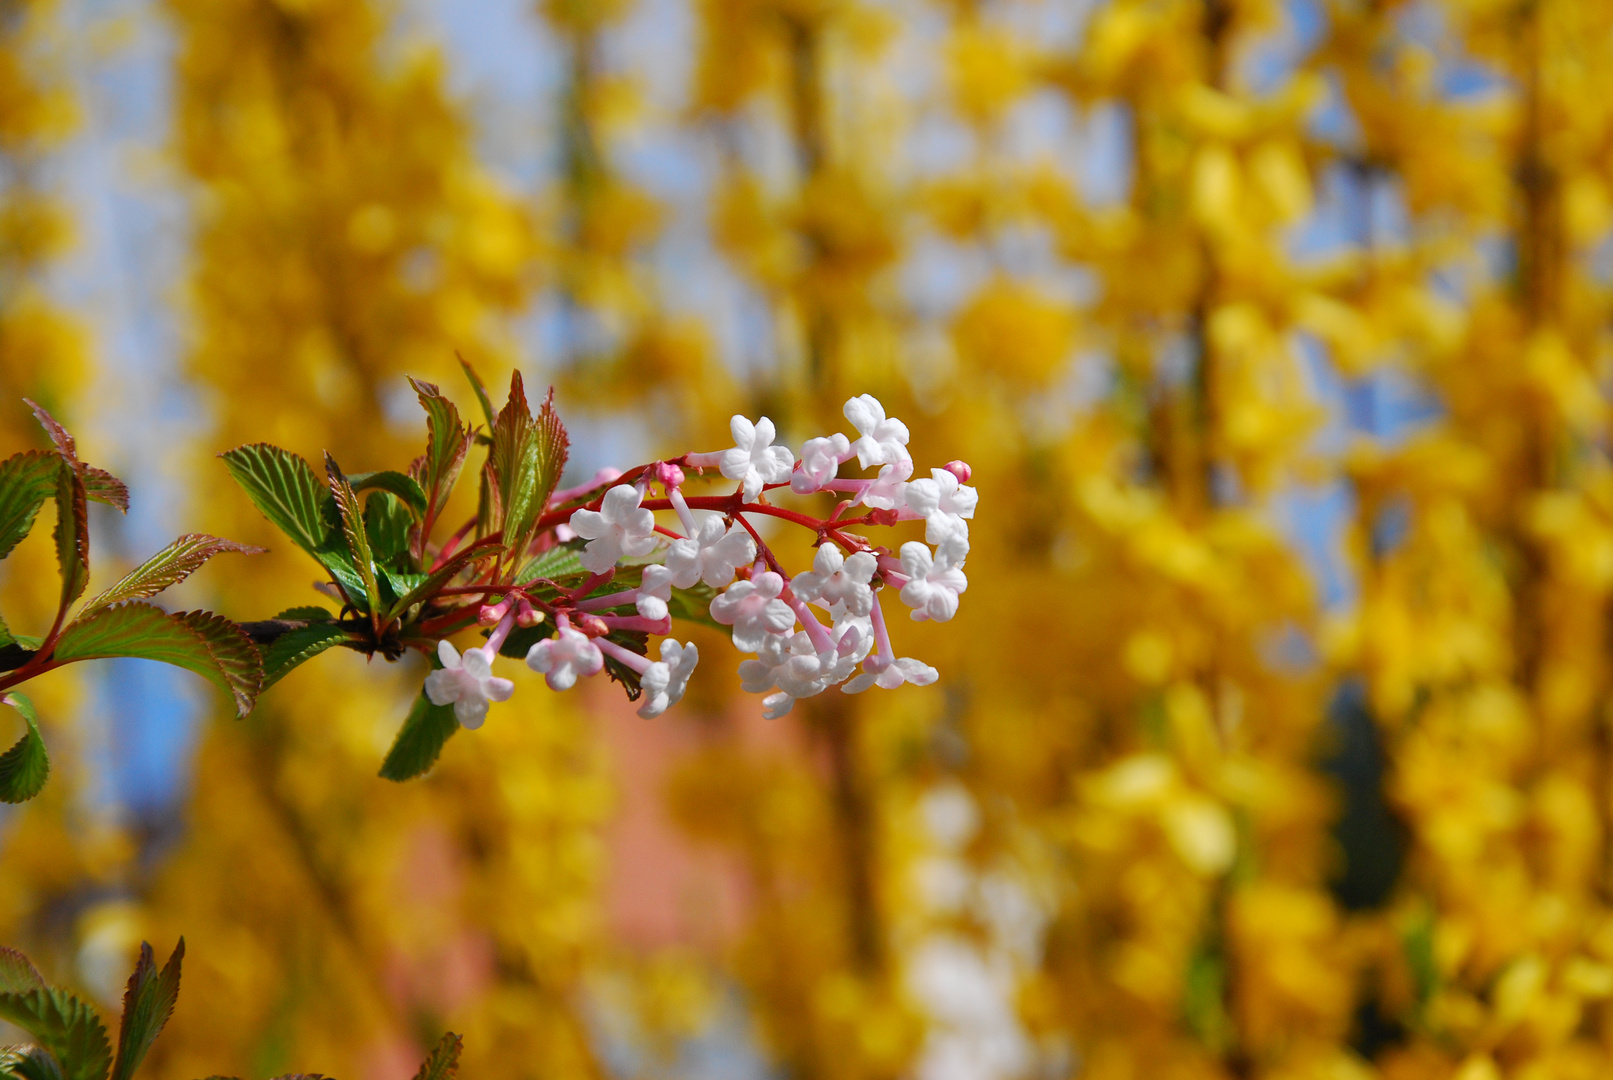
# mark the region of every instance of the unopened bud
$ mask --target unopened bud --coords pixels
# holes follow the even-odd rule
[[[943,466],[944,470],[951,473],[962,483],[968,483],[972,475],[972,469],[967,463],[961,460],[953,460]]]
[[[660,483],[667,489],[675,488],[685,483],[685,474],[679,466],[665,462],[657,462],[650,471],[656,481]]]
[[[542,623],[546,616],[543,611],[532,607],[527,601],[523,600],[517,605],[516,624],[524,628],[528,628],[536,626]]]
[[[484,605],[479,611],[477,621],[480,626],[495,626],[508,614],[511,608],[511,602],[507,599],[495,605]]]
[[[600,617],[589,615],[582,615],[575,620],[576,627],[590,637],[601,637],[609,634],[609,627]]]

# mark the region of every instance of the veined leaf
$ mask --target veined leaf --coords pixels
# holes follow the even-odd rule
[[[395,781],[404,781],[421,775],[428,771],[439,757],[442,747],[460,726],[451,705],[440,706],[432,704],[423,692],[418,696],[383,763],[379,775],[383,778]],[[438,666],[433,656],[433,667]]]
[[[123,482],[106,471],[86,464],[83,468],[83,477],[87,498],[115,507],[126,514],[129,504],[129,494],[127,486]]]
[[[184,942],[182,937],[169,960],[159,974],[150,944],[142,942],[139,960],[126,988],[116,1057],[110,1080],[129,1080],[172,1014],[178,996]]]
[[[328,542],[333,531],[325,513],[332,497],[306,461],[297,455],[266,443],[238,447],[220,455],[234,478],[261,512],[300,547],[317,557]]]
[[[325,456],[325,465],[331,491],[340,515],[343,533],[361,581],[369,612],[380,612],[380,594],[371,550],[365,528],[362,508],[352,487],[329,452]]]
[[[427,505],[427,496],[419,483],[411,477],[395,471],[387,470],[350,475],[346,478],[356,492],[377,489],[389,492],[401,499],[417,516],[423,515]]]
[[[64,460],[59,463],[57,482],[57,524],[54,535],[62,580],[61,605],[64,609],[82,594],[88,583],[89,569],[89,545],[86,496],[81,474],[76,463]]]
[[[0,1077],[17,1080],[67,1080],[55,1061],[42,1047],[30,1047],[0,1048]]]
[[[534,521],[541,516],[563,472],[569,457],[569,435],[554,406],[554,388],[551,386],[536,419],[537,467]]]
[[[526,584],[541,578],[553,580],[587,574],[580,560],[580,547],[558,545],[536,556],[522,567],[515,577],[515,584]]]
[[[112,1053],[105,1028],[92,1009],[74,996],[56,988],[38,987],[24,992],[0,993],[0,1017],[28,1031],[59,1065],[66,1080],[104,1080],[112,1063]]]
[[[262,683],[261,661],[254,645],[236,625],[210,612],[197,611],[169,614],[151,604],[128,602],[104,609],[70,624],[54,647],[53,660],[66,662],[109,657],[127,657],[156,660],[195,672],[231,694],[240,717],[249,713]]]
[[[402,500],[385,491],[373,491],[364,501],[363,522],[376,567],[381,568],[393,565],[398,556],[408,552],[411,531],[414,526],[414,518]]]
[[[35,797],[43,787],[49,772],[49,759],[38,725],[38,717],[31,701],[24,695],[16,691],[9,691],[4,695],[5,701],[22,716],[26,726],[24,736],[0,757],[0,802],[17,804]],[[6,961],[0,956],[0,990],[6,987]]]
[[[0,992],[22,993],[37,988],[45,987],[46,983],[24,954],[17,950],[0,946]]]
[[[668,607],[669,613],[672,618],[700,624],[722,631],[727,629],[710,615],[711,602],[717,594],[717,590],[698,581],[694,586],[687,589],[673,589]]]
[[[120,602],[153,596],[182,581],[216,555],[228,552],[251,554],[263,553],[265,549],[203,534],[188,534],[179,538],[85,605],[78,618]]]
[[[31,451],[17,454],[0,463],[0,558],[4,558],[29,533],[43,503],[55,493],[61,460],[57,455],[44,451]]]
[[[450,1080],[457,1075],[459,1061],[463,1046],[463,1038],[452,1032],[446,1032],[415,1075],[414,1080]]]
[[[456,408],[434,384],[410,378],[410,382],[428,416],[428,441],[423,473],[426,492],[430,509],[428,516],[433,519],[442,512],[461,471],[470,443],[469,432],[464,428]]]
[[[470,364],[456,354],[464,373],[471,384],[490,430],[495,424],[496,417],[485,385]]]
[[[349,639],[346,631],[335,621],[317,621],[303,627],[287,631],[262,651],[263,680],[260,692],[265,691],[299,665]]]

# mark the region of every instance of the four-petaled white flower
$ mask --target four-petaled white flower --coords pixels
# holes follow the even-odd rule
[[[661,660],[650,664],[641,676],[641,686],[644,692],[644,701],[638,709],[638,716],[652,719],[683,698],[690,678],[698,663],[699,653],[694,643],[683,645],[668,637],[661,642],[660,650]]]
[[[937,681],[939,674],[936,669],[918,660],[909,658],[899,658],[874,671],[870,671],[865,663],[863,673],[852,679],[842,687],[843,692],[855,694],[874,686],[893,690],[905,682],[920,686],[929,685]]]
[[[745,500],[754,500],[766,484],[788,483],[794,466],[794,455],[786,446],[773,446],[776,431],[773,422],[765,416],[755,423],[741,415],[734,415],[730,422],[730,430],[736,446],[722,452],[719,468],[724,477],[741,482]]]
[[[570,526],[578,536],[589,541],[580,557],[583,567],[597,574],[608,572],[624,556],[643,556],[653,550],[656,544],[654,513],[641,507],[642,493],[633,485],[618,485],[605,492],[599,512],[579,508],[570,518]]]
[[[733,626],[733,642],[741,652],[757,652],[761,650],[767,635],[785,632],[795,624],[795,613],[780,597],[784,587],[784,579],[777,573],[767,571],[755,575],[749,580],[735,582],[724,592],[713,599],[710,609],[713,618],[721,624]]]
[[[509,699],[514,689],[514,682],[491,674],[492,651],[485,647],[470,648],[462,655],[445,639],[438,644],[438,655],[443,665],[441,669],[431,673],[425,680],[425,693],[432,703],[439,706],[453,704],[456,718],[467,729],[477,729],[484,721],[490,702],[501,702]]]
[[[667,618],[669,613],[668,606],[675,575],[668,567],[657,564],[645,566],[635,600],[636,609],[639,615],[647,619],[658,620]]]
[[[859,437],[852,445],[862,466],[893,464],[911,460],[906,445],[909,439],[909,430],[903,422],[893,417],[887,418],[882,403],[871,395],[863,394],[848,400],[843,407],[844,416],[859,430]]]
[[[941,622],[950,620],[956,613],[960,594],[966,591],[968,582],[962,568],[969,549],[967,539],[953,533],[943,538],[933,556],[924,544],[914,541],[903,544],[900,550],[902,569],[909,579],[900,592],[901,601],[914,609],[912,618],[920,621],[931,619]]]
[[[754,561],[756,557],[756,544],[743,526],[736,522],[725,529],[721,515],[712,514],[706,517],[695,536],[674,540],[667,554],[666,567],[672,573],[671,583],[679,588],[690,588],[699,580],[714,588],[721,588],[733,581],[737,569]]]
[[[851,441],[843,434],[837,433],[831,436],[810,439],[802,446],[800,467],[790,477],[791,490],[799,494],[810,494],[820,491],[837,477],[839,465],[851,455]]]
[[[796,700],[817,695],[829,687],[847,679],[872,648],[873,642],[857,625],[848,625],[838,632],[831,632],[832,645],[820,651],[806,630],[789,635],[773,634],[765,641],[758,658],[744,661],[740,666],[741,686],[749,692],[762,693],[777,688],[763,699],[763,716],[773,720],[790,712]]]
[[[868,483],[856,500],[872,508],[892,510],[901,510],[907,503],[908,480],[914,469],[910,460],[882,466],[877,478]]]
[[[906,506],[926,519],[926,541],[931,544],[939,544],[945,536],[956,533],[966,538],[968,534],[966,519],[973,519],[979,495],[973,487],[963,486],[955,474],[945,469],[931,469],[933,479],[912,481],[906,488]]]
[[[585,634],[569,626],[562,626],[554,637],[545,639],[533,645],[528,652],[526,662],[530,668],[544,675],[550,689],[561,691],[571,688],[580,676],[590,676],[598,673],[603,667],[603,654],[596,644]]]
[[[869,552],[856,552],[848,558],[832,543],[824,543],[817,549],[813,570],[794,576],[791,587],[796,596],[805,601],[820,601],[826,605],[841,604],[844,611],[856,616],[865,616],[870,613],[874,599],[870,583],[878,565],[877,557]]]

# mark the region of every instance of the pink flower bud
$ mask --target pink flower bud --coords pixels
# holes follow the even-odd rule
[[[972,469],[967,463],[961,460],[952,460],[942,467],[954,475],[960,483],[967,483],[971,479]]]
[[[577,628],[590,637],[602,637],[608,634],[610,628],[600,617],[589,615],[580,615],[574,620]]]
[[[512,606],[510,600],[506,599],[495,605],[484,605],[479,611],[477,621],[480,626],[495,626],[508,614]]]
[[[522,627],[529,628],[541,624],[545,618],[545,613],[532,607],[530,603],[523,599],[517,604],[516,624]]]
[[[668,490],[681,486],[685,481],[685,475],[682,469],[674,464],[663,462],[658,462],[648,471],[654,480]]]

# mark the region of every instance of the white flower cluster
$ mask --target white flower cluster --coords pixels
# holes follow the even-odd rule
[[[966,464],[954,462],[914,481],[908,428],[868,394],[847,401],[843,413],[859,433],[855,439],[839,433],[806,441],[798,463],[788,447],[776,445],[773,421],[732,417],[733,448],[681,458],[690,467],[715,469],[740,485],[732,499],[705,501],[728,509],[696,512],[679,490],[683,471],[668,463],[637,471],[638,483],[614,485],[598,501],[598,509],[578,509],[569,517],[569,531],[585,542],[579,561],[593,576],[583,590],[602,584],[626,558],[642,559],[662,545],[652,510],[642,504],[651,482],[662,483],[684,533],[673,533],[662,564],[645,564],[637,587],[554,606],[555,634],[532,646],[525,660],[555,690],[568,690],[582,676],[598,674],[609,657],[638,674],[643,694],[639,715],[652,718],[680,700],[699,659],[696,646],[664,638],[657,662],[608,640],[611,629],[667,634],[672,588],[708,587],[723,590],[710,602],[711,617],[732,630],[734,646],[751,657],[739,664],[744,689],[763,694],[763,714],[771,718],[788,714],[796,701],[838,685],[847,693],[937,681],[934,667],[893,653],[877,590],[891,585],[916,620],[948,621],[955,615],[967,582],[963,567],[969,550],[968,525],[978,500]],[[491,702],[509,699],[514,683],[491,675],[491,664],[518,616],[510,598],[482,614],[497,625],[485,646],[459,653],[445,640],[438,646],[442,668],[427,678],[425,692],[434,704],[449,705],[465,727],[479,727]],[[798,495],[834,491],[849,496],[834,517],[818,522],[820,541],[811,570],[786,578],[741,516],[770,510],[755,501],[767,490],[787,486]],[[896,556],[835,525],[842,511],[866,506],[879,523],[924,520],[925,542],[907,542]],[[840,479],[838,470],[854,456],[863,468],[879,468],[873,479]],[[535,622],[529,601],[519,599],[520,609]],[[631,604],[637,615],[609,614]]]

